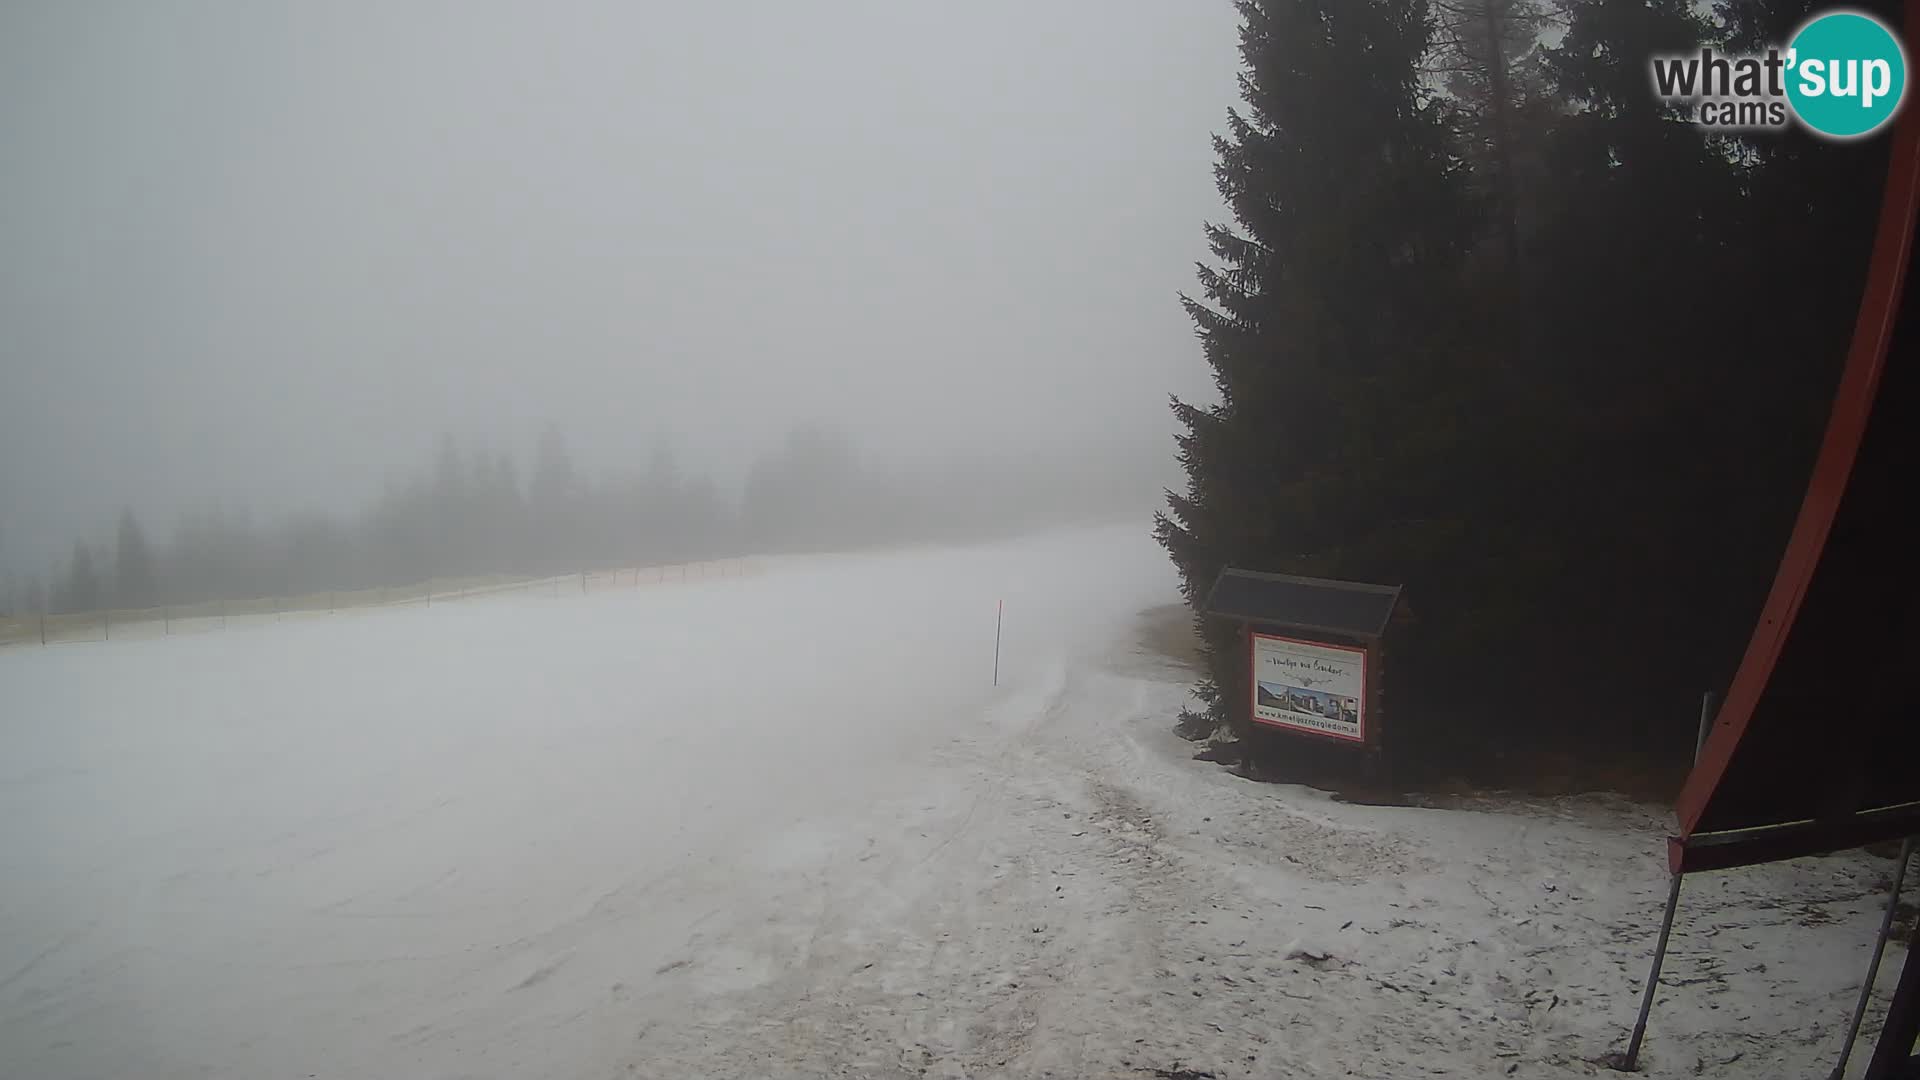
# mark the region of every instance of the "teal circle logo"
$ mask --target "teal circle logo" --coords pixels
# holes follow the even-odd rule
[[[1906,57],[1898,38],[1872,15],[1850,11],[1835,11],[1816,17],[1804,25],[1789,44],[1786,93],[1790,104],[1798,118],[1815,133],[1838,139],[1852,139],[1873,133],[1893,118],[1903,100],[1906,81]]]

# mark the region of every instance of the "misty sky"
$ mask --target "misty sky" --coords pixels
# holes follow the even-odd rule
[[[899,460],[989,452],[1054,455],[1171,438],[1165,394],[1208,396],[1210,380],[1174,294],[1191,288],[1203,221],[1221,219],[1208,140],[1234,99],[1236,17],[1226,0],[1066,0],[672,3],[15,2],[0,10],[0,569],[45,573],[78,533],[96,537],[125,502],[164,535],[190,505],[242,501],[267,520],[294,509],[353,509],[396,473],[424,466],[441,432],[526,454],[542,421],[559,421],[587,468],[636,464],[664,436],[689,464],[727,479],[802,419],[842,424],[869,454]]]

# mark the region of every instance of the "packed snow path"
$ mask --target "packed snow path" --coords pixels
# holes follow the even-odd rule
[[[765,576],[583,597],[513,598],[297,621],[226,634],[0,651],[0,1076],[47,1080],[93,1077],[1140,1077],[1180,1067],[1224,1077],[1588,1076],[1629,1025],[1663,895],[1660,818],[1601,798],[1466,811],[1357,808],[1299,788],[1251,784],[1201,762],[1167,732],[1191,676],[1137,645],[1138,613],[1175,598],[1164,556],[1137,529],[1085,531],[974,549],[769,560]],[[1885,863],[1850,855],[1691,881],[1645,1059],[1653,1076],[1811,1075],[1831,1061],[1874,927]],[[1007,601],[1000,687],[991,686],[995,602]]]

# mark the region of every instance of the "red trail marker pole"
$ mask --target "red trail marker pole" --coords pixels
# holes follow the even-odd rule
[[[996,613],[996,633],[994,654],[993,685],[997,688],[998,680],[998,673],[1004,603],[1003,599],[997,602]]]

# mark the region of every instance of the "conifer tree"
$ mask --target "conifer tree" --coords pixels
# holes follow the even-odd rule
[[[1189,602],[1198,603],[1223,565],[1340,576],[1406,572],[1403,558],[1443,510],[1425,505],[1418,475],[1440,456],[1417,443],[1445,414],[1437,395],[1451,279],[1473,225],[1441,112],[1419,81],[1419,65],[1429,42],[1424,0],[1241,0],[1244,110],[1229,111],[1227,133],[1215,138],[1217,184],[1235,222],[1206,228],[1215,263],[1198,268],[1204,298],[1182,297],[1220,391],[1216,405],[1174,401],[1188,486],[1157,519],[1156,535],[1175,561]],[[1244,715],[1245,667],[1230,630],[1203,620],[1211,676],[1199,690],[1214,723]]]
[[[143,532],[129,509],[123,511],[118,523],[114,577],[115,605],[122,608],[145,608],[154,606],[159,602],[154,557]]]
[[[101,609],[103,602],[102,592],[90,549],[83,541],[75,543],[67,577],[60,590],[62,609],[69,612],[86,612]]]

